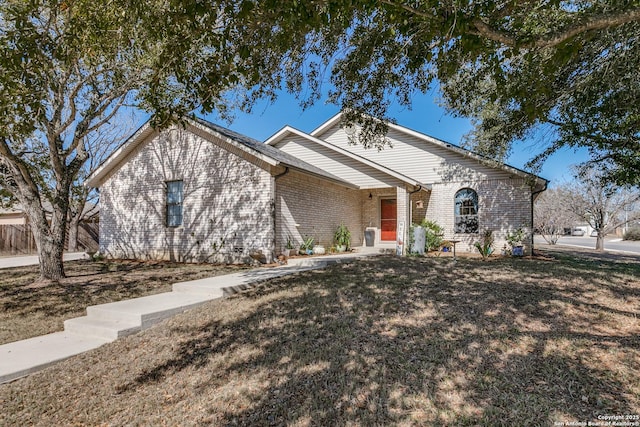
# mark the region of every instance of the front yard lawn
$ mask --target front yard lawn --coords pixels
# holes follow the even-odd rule
[[[0,386],[0,425],[431,425],[544,426],[565,421],[592,422],[605,415],[634,415],[640,413],[640,261],[631,257],[622,262],[555,253],[548,259],[499,259],[487,262],[471,258],[452,263],[450,259],[381,257],[271,281],[233,297],[209,303],[137,334],[68,360],[22,380]]]
[[[85,308],[88,306],[170,291],[172,283],[237,272],[240,267],[218,266],[207,264],[184,264],[167,262],[113,261],[95,261],[79,261],[65,262],[65,270],[68,276],[56,285],[39,286],[33,284],[39,275],[38,265],[0,270],[0,344],[20,340],[63,330],[64,320],[85,315]]]

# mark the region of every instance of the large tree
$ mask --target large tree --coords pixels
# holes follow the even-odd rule
[[[565,186],[562,197],[567,209],[581,219],[587,222],[597,233],[596,245],[595,250],[604,250],[604,237],[627,224],[640,219],[640,212],[633,209],[640,200],[640,193],[633,189],[616,186],[606,179],[603,172],[599,168],[589,167],[583,167],[578,170],[573,182]]]
[[[210,87],[223,79],[237,80],[250,89],[237,101],[249,109],[256,97],[274,96],[281,87],[302,95],[303,106],[325,95],[328,83],[329,99],[347,112],[345,118],[365,125],[355,139],[367,145],[384,145],[385,121],[391,101],[410,106],[413,93],[426,92],[439,82],[443,103],[453,113],[473,118],[477,126],[470,139],[474,148],[500,159],[507,155],[514,141],[544,131],[546,145],[532,167],[562,146],[589,147],[594,161],[607,160],[608,178],[623,183],[640,183],[640,107],[636,101],[640,96],[639,65],[640,6],[637,2],[607,1],[567,1],[355,0],[302,0],[289,2],[244,0],[219,2],[216,15],[197,9],[192,38],[215,38],[219,52],[193,66],[179,62],[169,65],[180,79],[191,82],[189,88],[208,111]],[[218,22],[223,29],[206,34],[206,27]]]
[[[70,208],[74,185],[77,191],[78,179],[86,164],[101,128],[116,116],[121,107],[132,103],[149,108],[151,104],[163,109],[164,117],[171,117],[174,106],[191,104],[184,84],[168,77],[163,71],[164,61],[175,40],[165,39],[149,24],[155,14],[160,17],[167,6],[164,2],[146,2],[137,9],[123,2],[109,2],[53,0],[2,0],[0,4],[0,133],[0,177],[3,190],[20,203],[28,218],[36,242],[42,279],[57,280],[64,277],[62,255],[69,218],[74,219],[74,210]]]
[[[550,127],[549,149],[562,145],[589,146],[610,165],[610,177],[633,184],[639,180],[637,96],[639,6],[634,2],[549,1],[313,0],[212,0],[208,2],[186,0],[135,2],[128,0],[101,2],[82,0],[0,0],[0,161],[5,187],[25,208],[37,241],[42,277],[56,280],[64,275],[61,256],[69,213],[70,189],[88,156],[85,141],[128,101],[153,112],[153,123],[161,127],[197,108],[224,116],[236,107],[249,110],[257,98],[274,98],[283,87],[300,95],[303,106],[325,95],[325,83],[329,83],[329,100],[343,107],[346,120],[359,122],[363,128],[354,138],[366,145],[384,145],[388,107],[393,100],[409,106],[414,92],[426,92],[438,81],[444,102],[453,112],[476,118],[479,138],[491,135],[488,152],[498,157],[508,152],[511,142],[542,126]],[[55,208],[49,220],[42,206],[47,199]]]

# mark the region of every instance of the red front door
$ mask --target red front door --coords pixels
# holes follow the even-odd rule
[[[397,206],[396,199],[381,199],[381,241],[396,241],[397,214]]]

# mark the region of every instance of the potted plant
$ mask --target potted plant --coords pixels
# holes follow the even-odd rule
[[[318,244],[314,246],[313,247],[313,254],[316,255],[324,255],[326,252],[325,247],[318,242]]]
[[[343,252],[347,250],[350,244],[351,233],[347,227],[342,223],[337,229],[334,235],[334,239],[336,243],[336,248],[337,252]]]
[[[514,231],[507,234],[506,238],[507,242],[511,248],[511,255],[516,256],[523,256],[524,254],[523,242],[525,238],[525,233],[522,226]]]
[[[300,246],[299,253],[302,255],[309,255],[313,254],[313,248],[314,238],[312,237],[308,237],[303,240],[303,242]]]
[[[283,251],[283,255],[289,257],[295,254],[295,249],[294,244],[290,236],[288,236],[285,248]]]

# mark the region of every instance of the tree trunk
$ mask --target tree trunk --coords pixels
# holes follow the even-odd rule
[[[64,243],[66,235],[66,206],[61,209],[54,209],[49,221],[45,212],[38,201],[30,203],[23,203],[36,244],[37,251],[39,259],[40,273],[40,280],[44,282],[52,281],[56,282],[65,277],[63,262]],[[60,212],[63,209],[64,213]]]
[[[78,250],[78,232],[80,219],[79,216],[75,216],[70,219],[69,223],[68,236],[68,245],[67,249],[71,252],[74,252]]]
[[[604,251],[604,235],[599,232],[598,231],[596,243],[596,248],[594,248],[598,251]]]
[[[65,277],[63,261],[63,243],[62,245],[58,243],[59,239],[48,237],[43,238],[38,246],[38,251],[41,279],[42,280],[56,282]]]
[[[69,211],[68,222],[69,225],[68,230],[68,250],[73,252],[78,250],[78,242],[79,224],[82,218],[88,194],[87,190],[83,188],[80,194],[78,194],[76,199],[71,201],[68,211]]]

